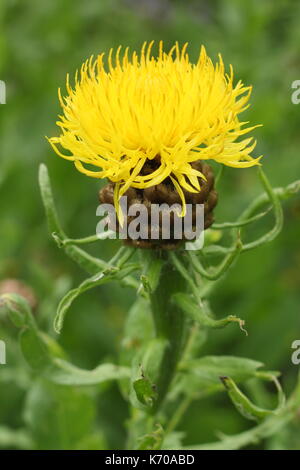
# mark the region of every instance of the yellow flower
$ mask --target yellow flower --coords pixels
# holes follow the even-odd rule
[[[232,167],[249,167],[259,163],[260,157],[255,159],[249,155],[257,143],[251,138],[237,139],[258,126],[244,127],[248,123],[239,121],[238,115],[247,108],[252,87],[246,87],[240,80],[234,87],[232,66],[229,74],[225,73],[224,65],[220,55],[218,64],[214,65],[202,45],[197,63],[192,64],[186,51],[187,44],[180,50],[177,42],[167,54],[161,41],[157,57],[151,54],[153,43],[143,45],[140,55],[134,52],[130,55],[127,47],[122,55],[120,46],[115,55],[111,49],[108,56],[108,68],[103,63],[104,54],[86,61],[76,74],[74,87],[70,87],[68,75],[66,87],[68,94],[64,99],[59,92],[63,114],[57,124],[61,130],[60,137],[53,137],[48,140],[58,155],[73,162],[79,171],[93,177],[110,179],[115,184],[115,205],[129,187],[146,188],[160,183],[169,176],[183,201],[183,213],[185,208],[183,188],[191,192],[201,192],[198,177],[205,177],[190,164],[195,161],[211,159]],[[142,171],[144,164],[154,159],[160,163],[147,175]]]

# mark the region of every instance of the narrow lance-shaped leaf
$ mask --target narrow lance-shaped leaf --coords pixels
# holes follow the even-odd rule
[[[49,230],[59,247],[63,248],[67,255],[71,258],[90,274],[94,274],[100,271],[100,269],[107,267],[107,263],[100,259],[92,256],[80,248],[79,248],[73,244],[64,244],[63,241],[68,239],[63,230],[59,221],[55,205],[48,171],[46,165],[41,164],[39,170],[39,181],[42,198],[48,222]]]
[[[269,232],[262,236],[258,239],[252,242],[243,245],[242,251],[247,251],[257,247],[274,240],[281,230],[283,225],[283,212],[281,204],[280,199],[272,187],[261,167],[259,167],[258,172],[260,179],[269,198],[269,199],[273,206],[275,221],[273,228]],[[240,220],[244,220],[252,214],[250,211],[245,211]]]
[[[295,389],[289,398],[285,406],[282,406],[278,412],[269,416],[256,426],[239,434],[228,436],[224,435],[220,441],[201,444],[199,445],[191,445],[187,447],[182,447],[183,450],[233,450],[242,448],[251,444],[254,444],[279,432],[290,422],[294,419],[300,406],[300,376],[299,374]]]
[[[232,356],[205,356],[200,358],[186,361],[181,364],[181,369],[198,377],[203,381],[219,384],[220,376],[231,376],[236,382],[244,381],[257,376],[258,371],[263,365],[263,363],[248,358]]]
[[[251,420],[258,421],[263,419],[270,415],[278,413],[283,407],[285,403],[285,398],[283,394],[279,383],[275,377],[274,379],[278,392],[279,400],[278,407],[274,410],[270,410],[264,409],[252,403],[250,399],[244,394],[230,377],[224,377],[220,377],[220,379],[224,385],[231,400],[234,405],[239,412],[246,418]]]
[[[109,266],[109,264],[103,260],[92,256],[82,249],[76,246],[76,240],[67,237],[64,232],[59,221],[53,197],[50,179],[46,165],[42,164],[41,163],[39,171],[39,181],[42,198],[48,222],[49,230],[53,237],[59,247],[64,249],[65,253],[82,268],[90,274],[95,275]],[[128,275],[120,281],[122,285],[137,289],[139,285],[136,279]],[[79,244],[96,240],[94,236],[83,239],[79,239]]]
[[[240,239],[240,235],[238,233],[238,237],[234,247],[233,251],[227,254],[220,264],[216,267],[210,268],[210,270],[206,270],[202,265],[195,253],[189,252],[189,256],[193,266],[196,271],[202,276],[207,279],[212,280],[216,280],[226,273],[227,271],[237,258],[242,250],[243,246]]]
[[[272,188],[266,176],[263,172],[261,168],[258,168],[259,176],[264,187],[265,192],[252,201],[250,205],[246,209],[238,219],[235,225],[239,225],[250,218],[252,216],[262,207],[269,202],[271,202],[274,211],[275,221],[273,228],[268,232],[257,240],[244,244],[243,245],[242,252],[255,248],[271,241],[278,235],[282,228],[283,222],[283,213],[280,201],[288,198],[300,191],[300,181],[298,180],[285,187]],[[234,247],[225,247],[218,245],[211,245],[213,246],[204,247],[203,252],[206,255],[218,255],[227,254],[233,251]]]
[[[197,322],[201,325],[208,328],[222,328],[232,323],[237,323],[242,331],[243,331],[247,334],[246,330],[244,328],[244,321],[241,319],[233,315],[229,315],[224,318],[215,320],[210,316],[208,311],[207,304],[203,301],[201,305],[196,305],[191,296],[187,294],[183,293],[178,293],[173,296],[173,300],[182,310],[188,316],[193,320]]]
[[[31,368],[40,375],[52,382],[62,385],[70,385],[74,386],[83,385],[93,385],[109,381],[122,379],[130,377],[130,369],[126,367],[120,367],[113,364],[102,364],[92,370],[85,370],[77,367],[63,359],[54,355],[52,351],[60,351],[59,347],[53,338],[49,338],[38,330],[36,323],[29,306],[25,299],[16,294],[4,294],[1,299],[16,327],[21,328],[20,341],[21,349],[25,359]]]
[[[269,213],[272,208],[271,206],[264,211],[253,216],[245,220],[244,220],[233,222],[214,223],[212,227],[213,227],[213,229],[219,230],[237,228],[243,227],[252,223],[262,218]]]
[[[86,370],[79,368],[68,362],[59,358],[54,358],[51,365],[45,375],[47,379],[55,383],[63,385],[81,386],[84,385],[94,385],[113,380],[117,380],[127,378],[130,376],[130,369],[125,367],[120,367],[116,365],[107,363],[108,364],[102,364],[92,370]]]
[[[103,284],[112,280],[119,280],[126,276],[137,268],[137,265],[129,265],[121,269],[114,267],[109,267],[95,275],[89,278],[84,281],[76,288],[69,291],[63,298],[60,302],[58,308],[56,316],[54,322],[54,327],[57,333],[61,333],[60,332],[63,326],[64,319],[68,309],[76,298],[82,293],[95,287]]]

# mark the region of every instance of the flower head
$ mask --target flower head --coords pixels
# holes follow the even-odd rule
[[[156,185],[168,178],[172,181],[181,198],[184,207],[184,190],[191,192],[202,191],[198,179],[206,177],[192,166],[194,161],[211,159],[232,167],[248,167],[258,164],[260,158],[254,158],[250,155],[256,143],[252,138],[240,138],[258,126],[246,127],[247,122],[239,121],[239,114],[247,108],[251,90],[240,81],[234,87],[232,66],[229,74],[225,73],[224,65],[220,55],[218,64],[214,65],[202,45],[196,65],[191,63],[187,51],[187,43],[181,50],[177,42],[167,54],[160,41],[157,57],[152,54],[153,41],[148,46],[145,42],[139,55],[135,51],[130,55],[127,47],[122,54],[120,46],[115,54],[110,50],[106,67],[104,63],[104,54],[86,61],[76,74],[74,88],[70,86],[68,76],[66,86],[68,94],[64,99],[59,92],[63,114],[57,124],[61,130],[60,136],[48,139],[58,155],[73,162],[79,171],[95,178],[107,178],[115,183],[115,203],[131,187],[143,189]],[[157,162],[150,172],[142,169],[152,161]]]

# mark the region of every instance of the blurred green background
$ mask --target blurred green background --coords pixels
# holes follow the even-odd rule
[[[49,237],[37,183],[38,166],[42,161],[48,165],[61,218],[68,234],[76,238],[94,233],[97,220],[95,213],[100,182],[77,173],[72,165],[54,154],[44,137],[58,134],[55,123],[59,108],[56,88],[64,86],[66,73],[73,74],[86,58],[120,44],[139,49],[144,40],[163,39],[167,48],[176,40],[189,43],[190,57],[196,59],[200,44],[205,45],[210,56],[215,60],[221,51],[225,64],[233,64],[236,78],[253,85],[252,107],[244,113],[245,120],[264,125],[255,131],[258,144],[254,155],[264,154],[264,169],[274,186],[284,186],[300,177],[300,107],[291,103],[291,83],[300,77],[300,3],[296,0],[209,1],[153,0],[90,0],[86,2],[67,0],[38,1],[2,0],[0,6],[0,77],[7,85],[7,104],[0,106],[0,186],[1,190],[0,259],[0,279],[16,278],[24,281],[34,289],[39,303],[37,319],[41,328],[53,334],[52,321],[58,301],[67,289],[84,279],[85,274],[64,255]],[[245,319],[249,335],[245,336],[233,327],[211,332],[204,353],[239,355],[262,361],[268,369],[281,370],[285,391],[291,391],[298,368],[291,363],[291,342],[300,338],[300,248],[300,199],[293,198],[284,205],[285,227],[277,240],[268,246],[243,254],[214,295],[212,302],[216,315],[235,314]],[[73,408],[64,388],[31,389],[25,372],[26,366],[15,344],[16,333],[3,323],[0,327],[0,338],[7,341],[8,364],[0,367],[0,447],[16,448],[19,435],[1,436],[1,426],[12,429],[29,428],[37,448],[122,448],[124,442],[127,407],[114,384],[102,390],[91,403],[81,391],[73,390]],[[117,360],[126,313],[134,298],[134,293],[110,284],[83,296],[74,303],[59,341],[63,345],[72,361],[80,367],[92,368],[104,360]],[[185,445],[215,440],[217,431],[234,434],[250,426],[241,418],[224,395],[193,403],[182,424]],[[217,221],[231,220],[261,191],[255,169],[238,170],[227,168],[220,188],[220,201],[216,213]],[[300,449],[300,424],[293,423],[290,427],[267,442],[261,443],[260,448],[284,447]],[[117,249],[117,240],[97,243],[90,251],[107,260]],[[61,420],[69,419],[79,423],[69,436],[57,431]],[[53,405],[64,402],[65,393],[68,398],[64,417],[52,415]]]

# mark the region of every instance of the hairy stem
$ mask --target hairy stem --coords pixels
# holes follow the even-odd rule
[[[153,252],[152,257],[164,257],[164,263],[161,270],[159,281],[156,287],[150,294],[150,298],[152,311],[155,327],[157,337],[168,341],[167,345],[159,371],[156,385],[157,389],[158,397],[153,410],[157,412],[165,398],[175,374],[177,364],[183,352],[186,340],[186,327],[184,314],[172,301],[172,296],[177,293],[186,291],[186,281],[170,262],[168,253]]]

